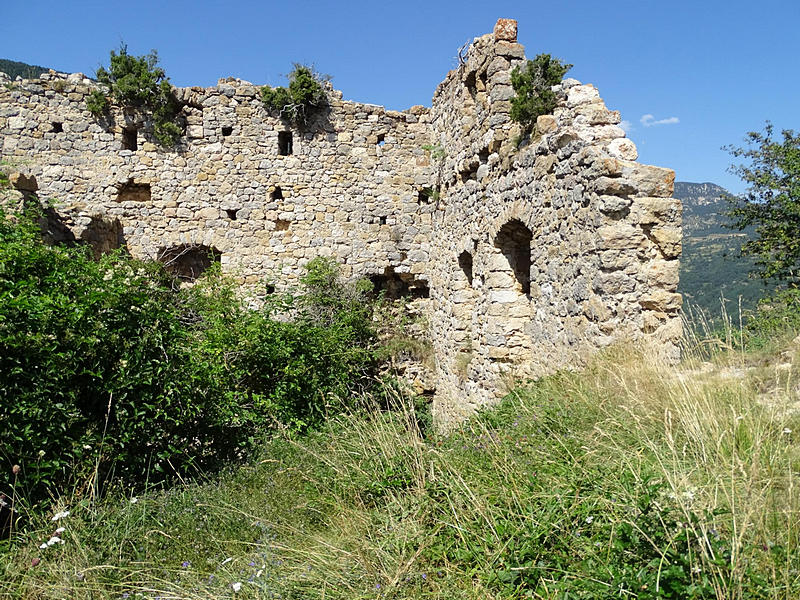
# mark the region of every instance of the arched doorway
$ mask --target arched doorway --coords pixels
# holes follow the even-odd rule
[[[505,223],[498,231],[489,250],[492,254],[487,262],[489,267],[486,279],[488,306],[487,328],[484,343],[488,345],[488,357],[495,363],[507,364],[514,367],[513,371],[522,376],[527,374],[526,366],[531,362],[531,336],[527,333],[531,319],[531,250],[532,232],[519,219],[512,219]]]

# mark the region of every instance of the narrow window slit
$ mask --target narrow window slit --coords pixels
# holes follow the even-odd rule
[[[279,155],[284,156],[291,155],[293,151],[292,132],[288,131],[282,131],[278,133],[278,149]]]
[[[463,251],[458,258],[458,263],[464,274],[468,282],[471,286],[473,282],[473,258],[471,254],[467,251]]]

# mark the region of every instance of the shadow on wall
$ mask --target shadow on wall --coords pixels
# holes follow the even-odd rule
[[[77,224],[70,218],[60,214],[52,207],[46,207],[39,222],[44,240],[51,244],[64,244],[72,247],[81,244],[91,246],[95,260],[101,255],[120,248],[127,250],[122,225],[118,219],[109,221],[98,216],[78,217],[81,222]],[[84,225],[82,220],[88,220]]]

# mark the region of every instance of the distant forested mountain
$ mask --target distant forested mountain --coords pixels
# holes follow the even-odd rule
[[[728,207],[727,202],[721,197],[727,190],[712,183],[675,182],[674,197],[680,198],[683,204],[683,251],[681,259],[679,291],[684,295],[684,304],[703,309],[710,317],[715,318],[721,315],[721,297],[726,298],[726,311],[738,321],[739,297],[744,310],[752,309],[760,298],[771,289],[760,280],[747,277],[753,266],[753,259],[740,257],[740,247],[751,233],[728,229],[723,225],[729,221],[724,214]]]
[[[47,72],[50,68],[33,65],[31,65],[21,62],[4,59],[0,59],[0,71],[10,76],[12,80],[19,76],[25,79],[37,78],[42,73]]]

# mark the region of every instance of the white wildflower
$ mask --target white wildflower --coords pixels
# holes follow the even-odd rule
[[[233,559],[233,557],[228,557],[230,558],[227,558],[220,563],[220,566],[224,565],[232,561]]]
[[[44,549],[48,548],[48,544],[45,542],[46,543],[42,543],[39,547],[40,549]]]
[[[134,504],[138,503],[138,499],[137,497],[133,497],[130,499],[130,503],[133,504]]]
[[[588,516],[585,520],[585,521],[587,524],[591,524],[593,522],[594,518],[593,516]]]
[[[63,544],[64,542],[60,537],[56,536],[53,536],[47,541],[46,546],[49,546],[48,547],[53,545],[59,543]]]
[[[784,434],[788,435],[792,433],[792,429],[788,428],[784,428],[782,432]]]
[[[241,589],[242,585],[240,582],[236,582],[231,585],[231,586],[234,592],[239,592]]]
[[[70,515],[70,511],[68,510],[64,510],[66,511],[59,512],[54,515],[51,520],[51,521],[55,522]]]
[[[57,534],[63,533],[65,531],[65,527],[60,527],[56,529],[55,532]]]

